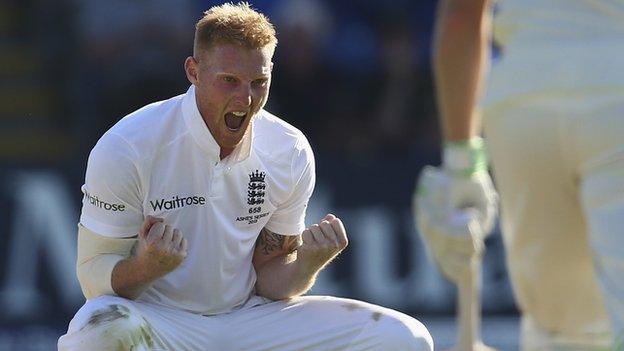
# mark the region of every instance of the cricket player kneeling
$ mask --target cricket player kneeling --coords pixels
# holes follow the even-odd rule
[[[287,301],[274,301],[258,296],[252,297],[240,311],[222,315],[204,316],[149,303],[145,303],[116,296],[110,281],[115,267],[121,261],[136,258],[142,247],[167,242],[174,243],[184,254],[187,245],[182,233],[164,225],[160,219],[148,216],[140,229],[138,238],[110,238],[94,233],[80,224],[78,238],[79,254],[77,267],[80,284],[88,300],[71,322],[68,335],[64,336],[59,343],[59,350],[244,350],[267,349],[262,345],[273,345],[268,349],[279,350],[317,349],[315,345],[330,345],[331,349],[355,350],[432,350],[432,341],[425,327],[414,319],[398,312],[358,301],[328,297],[304,297],[291,299]],[[323,240],[319,235],[328,236],[344,233],[344,227],[339,219],[329,214],[317,225],[305,230],[300,243],[295,243],[297,254],[306,254],[306,250],[319,251],[313,248]],[[266,323],[281,325],[272,332],[281,336],[282,341],[267,340],[265,335],[245,336],[249,341],[241,344],[240,339],[245,333],[231,329],[232,325],[250,330],[266,330]],[[264,230],[259,242],[268,242],[273,239]],[[269,246],[262,246],[262,251],[269,250]]]
[[[87,300],[58,342],[60,351],[141,350],[201,351],[306,350],[335,350],[432,351],[434,342],[422,323],[403,313],[356,300],[323,296],[303,296],[312,286],[319,272],[347,247],[348,239],[342,220],[330,213],[306,229],[305,212],[315,184],[315,165],[313,151],[302,132],[263,109],[268,97],[276,32],[266,17],[244,4],[227,4],[210,8],[196,26],[194,55],[185,60],[185,72],[192,85],[186,93],[145,107],[125,117],[103,135],[90,154],[83,188],[84,196],[79,231],[78,277]]]

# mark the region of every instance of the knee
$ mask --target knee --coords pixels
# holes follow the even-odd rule
[[[71,334],[65,335],[59,342],[59,349],[66,350],[146,350],[150,350],[154,345],[153,333],[149,325],[141,315],[132,311],[126,306],[117,304],[113,304],[101,309],[95,310],[89,317],[84,325],[77,331]]]
[[[153,337],[151,329],[143,317],[136,312],[132,312],[128,307],[121,305],[111,305],[107,309],[95,311],[85,326],[85,328],[98,331],[99,338],[106,340],[117,340],[117,344],[132,346],[135,348],[141,344],[151,347],[153,343]]]
[[[433,340],[427,328],[419,321],[406,315],[404,318],[388,318],[382,327],[384,340],[383,343],[384,349],[400,351],[434,351]]]

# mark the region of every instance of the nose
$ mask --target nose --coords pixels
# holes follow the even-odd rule
[[[252,92],[251,85],[249,84],[240,84],[239,88],[236,93],[235,97],[237,104],[239,104],[246,107],[250,106],[252,101]]]

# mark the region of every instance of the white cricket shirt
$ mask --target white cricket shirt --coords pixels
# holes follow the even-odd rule
[[[315,184],[315,169],[313,153],[304,135],[294,127],[263,110],[256,115],[247,133],[234,152],[223,160],[219,159],[220,149],[199,113],[195,98],[195,90],[192,85],[186,94],[149,105],[125,117],[102,136],[90,154],[85,179],[81,224],[95,233],[110,237],[127,237],[136,235],[146,215],[164,217],[165,223],[179,229],[188,241],[188,256],[180,267],[157,281],[137,299],[203,314],[215,314],[229,311],[243,304],[252,294],[256,276],[252,263],[252,255],[257,236],[263,227],[282,235],[298,235],[303,231],[306,206]]]
[[[484,104],[487,108],[495,104],[517,101],[518,97],[538,98],[575,92],[600,94],[605,91],[610,93],[615,89],[624,90],[624,71],[621,67],[624,53],[624,0],[498,0],[493,25],[495,41],[502,47],[500,59],[493,64]]]

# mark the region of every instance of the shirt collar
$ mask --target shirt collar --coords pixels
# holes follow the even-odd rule
[[[182,105],[182,112],[185,123],[191,135],[201,149],[219,160],[220,148],[204,121],[198,109],[196,99],[194,85],[191,85],[183,98]],[[244,160],[250,155],[253,142],[253,134],[254,121],[252,121],[241,141],[230,155],[225,159],[229,162],[239,162]]]

